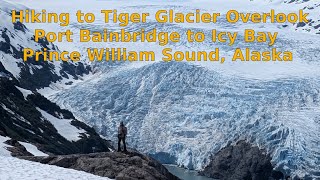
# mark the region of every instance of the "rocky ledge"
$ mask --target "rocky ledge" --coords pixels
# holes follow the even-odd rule
[[[23,159],[38,162],[45,164],[54,165],[62,167],[67,168],[83,171],[94,174],[99,176],[106,177],[118,180],[134,180],[138,179],[153,180],[176,180],[180,179],[173,175],[163,166],[155,160],[147,156],[134,152],[123,153],[115,152],[106,152],[102,153],[82,154],[68,155],[64,155],[43,157],[25,156],[19,158]]]

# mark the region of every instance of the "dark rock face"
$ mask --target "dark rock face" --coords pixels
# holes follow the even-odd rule
[[[136,152],[120,153],[116,152],[107,152],[105,153],[98,153],[82,155],[51,156],[47,157],[20,157],[23,159],[39,162],[45,164],[55,165],[61,167],[74,169],[90,173],[101,176],[119,180],[134,180],[138,179],[151,180],[178,180],[178,178],[173,175],[163,166],[159,163],[153,159],[144,155],[140,154]]]
[[[234,179],[241,180],[268,180],[271,175],[273,169],[272,165],[270,161],[271,160],[270,156],[266,154],[261,150],[257,147],[253,147],[248,143],[244,141],[239,141],[236,145],[232,146],[232,145],[220,150],[218,153],[213,156],[210,163],[200,174],[209,177],[226,180]]]
[[[13,23],[14,25],[14,29],[21,31],[25,33],[27,29],[26,26],[19,21],[15,22],[17,23]]]
[[[75,119],[72,113],[66,110],[64,110],[44,97],[37,93],[31,94],[25,99],[23,95],[15,86],[15,82],[5,78],[0,78],[0,135],[7,136],[18,141],[29,142],[38,147],[38,149],[48,154],[64,154],[87,153],[91,153],[94,146],[96,152],[104,152],[109,151],[109,148],[113,148],[108,141],[104,140],[96,133],[94,129]],[[70,141],[61,136],[52,124],[48,121],[43,119],[42,114],[36,109],[39,108],[57,118],[68,119],[72,120],[71,124],[79,129],[83,129],[86,133],[81,134],[80,140],[76,141]],[[17,149],[12,149],[12,155],[16,156],[27,155],[18,153]]]
[[[272,176],[273,179],[277,180],[284,179],[284,174],[280,171],[273,171],[271,176]]]

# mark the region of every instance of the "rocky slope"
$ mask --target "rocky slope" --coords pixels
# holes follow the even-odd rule
[[[268,180],[272,176],[272,172],[273,168],[271,162],[271,157],[265,152],[261,150],[257,147],[252,147],[252,145],[243,141],[239,141],[237,144],[228,146],[222,149],[213,156],[208,166],[199,174],[221,180],[236,179],[241,179],[264,180]]]
[[[178,180],[178,178],[174,176],[163,166],[152,158],[142,155],[136,152],[121,153],[115,152],[109,152],[105,153],[97,153],[82,155],[51,156],[49,157],[19,157],[24,159],[52,165],[84,171],[90,173],[104,177],[120,180],[135,180],[139,179],[152,180]]]
[[[29,58],[27,62],[23,62],[23,48],[31,48],[36,51],[45,48],[48,50],[59,50],[59,48],[52,43],[49,43],[46,39],[42,39],[38,42],[34,42],[34,35],[32,31],[28,29],[25,25],[19,22],[15,23],[11,23],[11,10],[14,9],[18,10],[21,9],[26,9],[26,7],[9,3],[5,1],[1,1],[0,10],[0,16],[2,20],[0,26],[0,72],[4,75],[10,76],[18,81],[20,86],[25,89],[34,90],[46,87],[56,82],[62,84],[71,84],[75,81],[81,79],[85,75],[89,74],[91,70],[90,66],[84,64],[80,62],[79,63],[61,62],[44,62],[43,57],[37,62],[35,61],[35,57]]]
[[[309,13],[308,17],[309,17],[308,21],[310,22],[306,23],[298,23],[294,24],[295,29],[297,30],[301,30],[307,32],[316,33],[314,34],[320,35],[320,17],[319,19],[320,11],[320,1],[306,0],[299,1],[291,0],[286,3],[302,3],[300,4],[304,7],[300,8],[302,9],[307,13]]]
[[[108,151],[112,147],[109,142],[101,138],[93,129],[82,122],[76,120],[71,112],[62,109],[39,94],[35,90],[57,83],[61,84],[65,83],[70,85],[73,82],[83,78],[83,76],[90,73],[90,67],[80,63],[43,62],[41,58],[38,63],[32,58],[27,62],[23,62],[22,57],[22,52],[23,48],[31,48],[38,50],[45,48],[49,50],[56,50],[59,48],[43,39],[39,42],[34,42],[34,37],[30,30],[23,24],[19,22],[15,23],[11,23],[11,9],[17,10],[27,8],[22,6],[9,3],[1,0],[0,9],[1,22],[0,27],[0,128],[0,135],[8,137],[12,140],[7,140],[7,144],[13,146],[7,149],[12,150],[12,155],[29,154],[20,142],[30,143],[38,147],[38,149],[48,154],[58,154],[87,153],[92,152],[92,147],[99,151]]]
[[[27,142],[35,145],[43,152],[50,154],[60,154],[83,153],[87,153],[92,152],[92,148],[95,147],[97,151],[108,151],[111,146],[107,141],[102,139],[93,129],[82,122],[76,120],[70,112],[62,109],[39,94],[21,88],[8,79],[0,77],[0,115],[1,119],[0,126],[0,135],[9,137],[13,140]],[[27,92],[31,94],[26,94]]]

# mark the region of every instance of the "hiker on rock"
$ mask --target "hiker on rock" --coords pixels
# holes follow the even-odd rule
[[[125,141],[127,133],[127,128],[125,127],[123,122],[121,122],[119,127],[118,128],[118,152],[122,151],[121,150],[121,141],[123,142],[124,148],[124,152],[128,151],[127,150],[126,147],[126,143]]]

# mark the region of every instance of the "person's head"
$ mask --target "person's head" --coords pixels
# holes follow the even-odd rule
[[[120,122],[120,126],[124,126],[124,123],[122,122]]]

